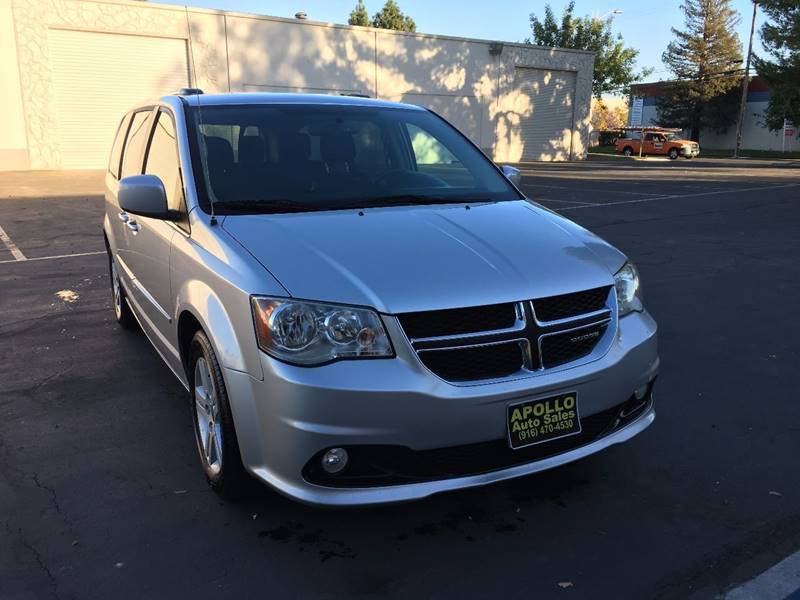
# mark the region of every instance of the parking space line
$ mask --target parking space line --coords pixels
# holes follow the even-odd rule
[[[530,198],[537,202],[557,202],[576,205],[591,206],[600,205],[600,203],[595,203],[579,201],[574,201],[558,199],[544,198],[539,197],[535,198]]]
[[[566,211],[591,208],[643,203],[671,199],[677,199],[727,194],[733,194],[747,192],[754,192],[795,187],[800,187],[800,184],[787,184],[783,185],[777,185],[760,187],[720,190],[716,191],[691,194],[673,195],[667,195],[651,198],[644,198],[612,202],[600,203],[584,206],[565,207],[557,210],[562,211]]]
[[[22,253],[16,245],[7,234],[4,229],[0,225],[0,239],[4,244],[13,256],[15,261],[23,261],[28,260],[26,256]],[[4,262],[15,262],[13,261],[1,261]]]
[[[14,260],[0,260],[0,264],[11,263],[22,261],[30,262],[60,259],[105,254],[105,251],[91,251],[93,252],[88,252],[69,254],[58,255],[39,257],[34,257],[28,258],[23,256],[23,258]],[[2,231],[0,228],[0,234]]]
[[[596,188],[588,189],[590,188],[578,188],[566,186],[535,184],[524,182],[520,185],[524,186],[545,188],[552,189],[560,189],[578,192],[591,192],[596,193],[604,191]],[[661,194],[654,193],[623,191],[616,189],[608,191],[617,194],[637,195],[648,196],[658,196]]]
[[[796,552],[750,581],[730,591],[724,596],[725,600],[786,600],[797,597],[800,593],[800,552]]]

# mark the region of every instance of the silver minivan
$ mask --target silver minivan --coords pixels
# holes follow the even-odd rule
[[[191,414],[200,461],[211,487],[226,498],[237,497],[252,476],[293,498],[313,504],[353,505],[403,501],[526,475],[573,461],[635,436],[654,421],[653,386],[659,368],[655,323],[643,306],[637,269],[620,251],[574,223],[524,197],[517,169],[497,167],[457,129],[425,108],[363,98],[282,94],[203,94],[198,90],[185,90],[134,109],[123,117],[112,149],[106,181],[104,228],[116,320],[124,327],[140,326],[170,369],[191,394]]]

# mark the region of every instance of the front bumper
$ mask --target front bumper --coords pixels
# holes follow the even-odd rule
[[[554,372],[544,372],[501,382],[461,385],[448,384],[430,373],[410,349],[396,343],[397,358],[391,359],[344,361],[316,368],[303,368],[280,363],[262,353],[264,380],[257,380],[242,372],[226,369],[224,374],[244,464],[254,476],[294,499],[313,504],[345,506],[395,502],[417,499],[448,490],[479,486],[541,471],[588,456],[611,445],[626,441],[646,428],[656,418],[652,402],[630,422],[589,443],[546,458],[501,469],[441,479],[372,487],[332,487],[311,483],[302,476],[305,464],[322,450],[336,446],[399,446],[418,451],[473,444],[506,438],[506,405],[574,390],[578,393],[582,419],[609,409],[626,401],[633,391],[653,381],[658,372],[656,324],[646,312],[635,313],[620,319],[615,339],[607,353],[593,362]],[[392,340],[403,339],[396,320],[385,320]]]
[[[680,151],[680,156],[688,157],[692,158],[700,155],[700,151],[699,147],[682,147]]]

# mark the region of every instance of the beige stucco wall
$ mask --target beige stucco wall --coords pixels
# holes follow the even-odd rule
[[[25,122],[19,76],[18,61],[11,0],[0,0],[0,107],[2,107],[2,119],[0,119],[0,170],[13,170],[29,168]]]
[[[31,168],[60,168],[57,126],[53,105],[47,31],[50,27],[176,37],[191,41],[197,85],[207,91],[267,91],[358,92],[381,98],[429,106],[447,118],[498,161],[518,161],[523,152],[518,127],[520,120],[531,114],[530,102],[514,93],[514,70],[516,65],[576,72],[573,131],[553,140],[553,152],[541,156],[542,160],[583,158],[588,144],[593,56],[588,53],[506,44],[500,57],[489,55],[489,42],[343,26],[241,14],[119,0],[0,0],[0,28],[8,26],[12,11],[3,11],[3,6],[12,7],[19,62],[19,93],[24,113],[25,133]],[[8,144],[0,135],[0,157]],[[14,78],[3,70],[3,81]],[[5,51],[0,68],[5,69]]]

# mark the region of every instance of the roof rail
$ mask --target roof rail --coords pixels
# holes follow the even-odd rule
[[[361,98],[370,98],[372,97],[368,94],[356,92],[339,92],[339,96],[343,96]]]
[[[177,90],[172,94],[175,95],[187,96],[191,95],[201,95],[204,93],[202,89],[189,87],[185,87]]]

